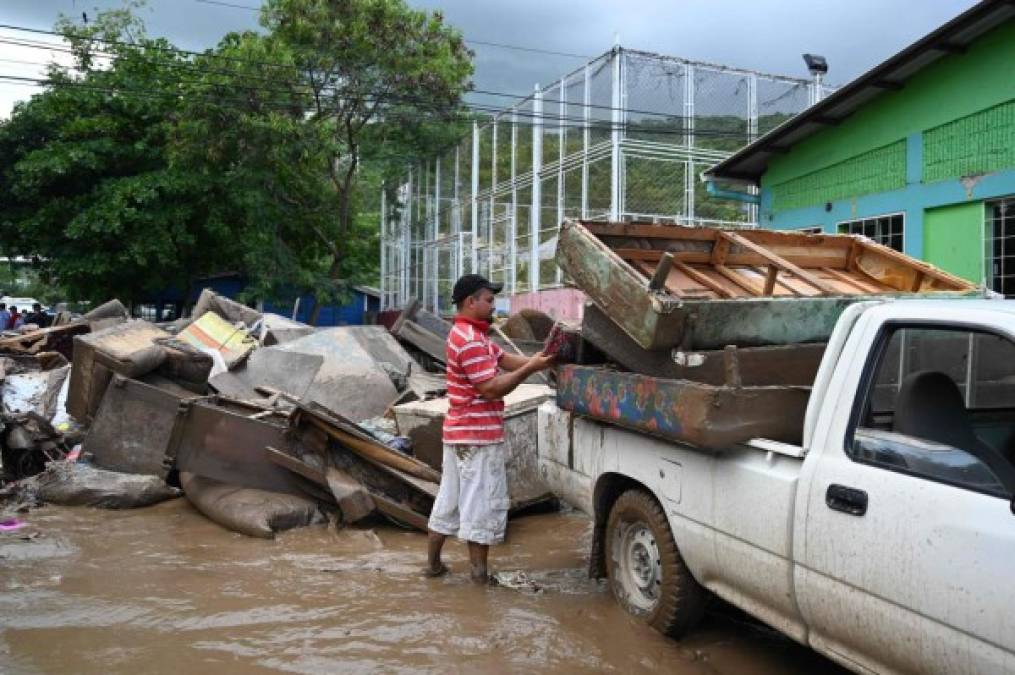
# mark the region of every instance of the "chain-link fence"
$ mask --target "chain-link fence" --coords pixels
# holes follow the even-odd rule
[[[382,204],[382,307],[397,307],[416,296],[432,311],[448,311],[451,285],[460,274],[476,271],[504,284],[509,295],[561,285],[561,275],[553,260],[560,221],[570,217],[592,220],[634,220],[693,225],[751,226],[757,221],[756,206],[709,197],[699,173],[809,106],[828,90],[810,80],[777,76],[626,49],[617,47],[491,118],[473,123],[473,129],[451,151],[412,166],[391,203]]]

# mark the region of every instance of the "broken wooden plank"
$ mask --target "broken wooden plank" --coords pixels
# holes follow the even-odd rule
[[[736,233],[727,231],[720,231],[719,235],[726,241],[733,243],[764,258],[772,265],[802,280],[822,292],[829,295],[835,294],[835,290],[819,278],[782,257]]]
[[[713,266],[719,273],[729,280],[755,297],[759,297],[763,296],[763,288],[753,282],[742,275],[735,272],[731,269],[723,265],[717,264]]]
[[[728,253],[729,253],[731,240],[721,236],[723,231],[717,231],[717,238],[713,246],[709,262],[713,265],[718,267],[725,264]]]
[[[438,483],[440,482],[440,474],[420,461],[402,454],[385,446],[376,440],[356,434],[347,429],[339,428],[339,424],[351,425],[353,423],[338,419],[325,419],[320,413],[301,405],[299,410],[313,425],[358,455],[404,472],[415,477]],[[333,412],[329,417],[335,416]]]
[[[377,510],[386,515],[400,522],[404,523],[424,532],[428,532],[428,518],[386,497],[376,494],[372,494]]]
[[[855,276],[851,276],[833,268],[822,268],[822,272],[835,278],[842,283],[849,285],[865,293],[878,293],[891,292],[890,288],[882,284],[878,284],[872,280],[869,281],[861,279]]]
[[[712,255],[709,251],[690,250],[627,248],[618,248],[613,251],[621,258],[628,262],[642,260],[657,263],[664,253],[671,253],[676,260],[695,265],[711,265]],[[833,267],[837,264],[844,264],[845,258],[837,253],[825,256],[821,250],[804,253],[779,253],[781,257],[804,269],[817,269],[825,267]],[[728,252],[724,263],[729,266],[744,265],[765,265],[769,263],[765,257],[751,252]]]
[[[920,289],[924,281],[925,275],[923,270],[917,270],[912,284],[910,290],[917,293]]]
[[[807,293],[800,290],[793,284],[794,278],[787,275],[785,276],[775,276],[774,280],[773,289],[771,294],[773,297],[779,295],[775,291],[775,287],[780,287],[785,290],[790,294],[794,296],[808,295]],[[767,266],[763,269],[755,266],[748,267],[760,276],[765,278],[767,285],[768,277],[772,266]]]
[[[325,472],[326,484],[331,491],[342,514],[343,521],[347,523],[354,523],[371,514],[377,507],[377,499],[368,492],[364,486],[340,469],[330,465]]]
[[[315,483],[324,487],[328,487],[328,482],[323,470],[313,466],[296,457],[290,455],[270,446],[266,446],[265,451],[268,460],[277,465],[287,469]]]
[[[674,261],[673,253],[665,252],[661,257],[649,283],[650,290],[661,290],[665,288],[667,278]]]
[[[639,223],[604,223],[588,221],[582,221],[582,225],[597,236],[616,236],[642,238],[684,239],[694,241],[715,241],[714,230],[696,228]]]
[[[777,279],[779,268],[774,265],[769,265],[766,272],[765,279],[765,283],[763,291],[764,295],[769,296],[773,294]]]
[[[971,283],[922,261],[910,257],[891,248],[866,239],[857,239],[860,250],[858,258],[864,253],[870,253],[874,255],[882,256],[899,265],[902,269],[920,272],[930,278],[945,284],[945,288],[957,288],[972,287]]]
[[[678,260],[674,260],[674,266],[686,275],[698,283],[714,292],[722,298],[730,298],[734,295],[706,275],[697,271],[685,263]]]
[[[393,476],[411,485],[431,498],[436,499],[439,489],[439,483],[421,479],[395,468],[381,465],[385,471]]]

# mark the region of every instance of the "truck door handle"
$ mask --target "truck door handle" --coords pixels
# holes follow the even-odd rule
[[[868,504],[868,496],[865,491],[836,484],[830,484],[826,492],[826,505],[832,509],[856,516],[863,516],[866,512]]]

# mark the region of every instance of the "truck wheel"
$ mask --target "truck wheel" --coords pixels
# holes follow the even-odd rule
[[[606,526],[607,572],[613,594],[626,610],[666,635],[679,637],[695,626],[703,614],[707,593],[692,576],[679,553],[664,512],[652,496],[640,489],[632,489],[623,493],[612,506]]]

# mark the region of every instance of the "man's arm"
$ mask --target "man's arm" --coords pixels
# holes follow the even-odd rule
[[[503,353],[498,363],[499,367],[507,371],[514,371],[524,366],[529,361],[529,357],[522,355]]]
[[[501,399],[513,390],[533,373],[543,370],[552,365],[555,356],[545,356],[540,352],[529,358],[519,357],[523,359],[524,363],[514,370],[497,376],[480,383],[473,383],[476,389],[484,399],[491,400]],[[508,355],[504,354],[501,358],[501,363]]]

